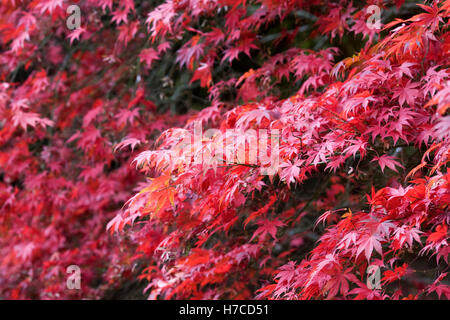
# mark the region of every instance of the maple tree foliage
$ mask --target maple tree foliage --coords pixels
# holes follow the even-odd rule
[[[137,280],[145,284],[144,293],[150,299],[421,299],[450,297],[448,255],[450,180],[449,160],[450,144],[450,40],[449,27],[450,1],[385,1],[259,0],[75,1],[83,13],[81,27],[71,31],[66,26],[68,2],[60,0],[3,1],[0,10],[0,209],[0,298],[103,298],[119,287]],[[263,130],[279,132],[279,169],[271,173],[267,160],[249,164],[243,159],[222,159],[212,151],[219,144],[226,150],[249,150],[248,131]],[[83,271],[83,284],[79,292],[66,289],[66,267],[75,264]],[[191,149],[183,147],[198,127],[217,130]],[[381,7],[384,25],[380,29],[368,28],[369,5]],[[381,270],[380,287],[367,287],[368,270],[373,265]],[[192,160],[213,154],[212,164]],[[233,139],[227,139],[225,132],[233,130]]]

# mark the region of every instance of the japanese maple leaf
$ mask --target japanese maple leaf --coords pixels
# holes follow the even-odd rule
[[[97,177],[101,176],[101,174],[103,170],[104,164],[102,163],[100,163],[92,167],[87,166],[82,170],[80,174],[80,178],[84,179],[85,183],[86,182],[90,179],[94,179]]]
[[[439,12],[443,9],[438,8],[437,2],[433,2],[433,7],[431,7],[421,4],[416,4],[419,6],[423,9],[429,13],[423,13],[419,14],[412,18],[413,21],[419,21],[425,25],[429,26],[432,32],[434,32],[438,27],[439,23],[443,21],[441,16],[439,16]]]
[[[137,145],[141,143],[141,141],[135,138],[128,138],[122,141],[114,147],[114,151],[120,150],[128,146],[131,146],[131,148],[133,151],[136,146]]]
[[[38,114],[33,112],[24,112],[18,109],[13,117],[13,125],[16,126],[20,125],[25,131],[27,128],[27,126],[36,127],[37,125],[46,126],[52,126],[54,122],[46,118],[40,118]]]
[[[145,48],[147,49],[143,49],[139,55],[140,60],[141,62],[145,62],[146,65],[149,69],[152,65],[152,64],[154,61],[159,59],[158,53],[155,49],[151,48]]]
[[[118,37],[117,38],[117,42],[121,43],[125,46],[133,39],[136,34],[138,30],[139,22],[135,21],[136,22],[132,22],[128,25],[122,25],[117,28],[120,32]]]
[[[418,113],[406,108],[400,108],[399,112],[398,113],[398,120],[396,123],[397,126],[405,126],[410,124],[414,118],[414,117],[418,115]]]
[[[393,99],[398,98],[400,106],[402,106],[405,102],[410,106],[414,106],[415,99],[416,99],[419,93],[419,89],[415,89],[419,86],[419,83],[414,83],[410,80],[405,86],[405,87],[394,90]]]
[[[291,182],[294,183],[298,180],[300,172],[300,168],[305,161],[303,160],[297,160],[294,162],[286,162],[280,165],[283,169],[280,175],[281,179],[285,179],[286,183],[289,185]]]
[[[193,82],[200,79],[200,83],[201,87],[207,87],[209,88],[212,81],[211,69],[210,65],[205,63],[201,63],[199,67],[195,70],[194,74],[190,82],[192,83]]]
[[[411,67],[415,65],[416,65],[416,63],[406,62],[404,62],[397,68],[396,73],[400,79],[401,78],[405,75],[410,76],[408,77],[413,78],[413,76],[411,73]]]
[[[23,25],[25,28],[25,30],[29,30],[31,28],[35,25],[37,21],[35,16],[31,13],[22,11],[23,16],[21,17],[19,21],[19,25]]]
[[[79,40],[81,35],[85,32],[86,32],[86,29],[81,27],[75,29],[68,34],[67,37],[70,41],[70,44],[72,44],[74,40]]]
[[[277,230],[277,227],[280,227],[285,225],[285,224],[277,219],[273,220],[264,219],[264,220],[258,222],[259,227],[255,232],[250,240],[250,242],[256,237],[258,236],[261,242],[262,241],[264,240],[267,234],[271,235],[273,239],[277,240],[276,234]]]
[[[278,280],[277,285],[277,289],[275,293],[278,296],[286,292],[286,291],[293,280],[295,279],[296,275],[296,269],[295,262],[293,261],[289,261],[288,263],[280,267],[279,271],[277,271],[277,273],[274,278]]]
[[[404,263],[403,265],[399,267],[394,267],[396,268],[392,271],[393,270],[386,270],[382,279],[383,283],[384,282],[390,283],[396,280],[399,280],[408,273],[408,264]]]
[[[326,267],[328,268],[333,267],[338,263],[336,254],[334,253],[330,253],[325,255],[324,259],[313,268],[309,276],[309,281],[305,284],[305,288],[307,288],[313,283],[316,278],[323,278],[323,275],[320,274],[322,270]]]
[[[32,257],[33,250],[34,250],[36,246],[35,245],[33,242],[29,242],[28,244],[24,244],[16,245],[14,248],[17,253],[17,256],[23,260],[26,260]]]
[[[328,162],[325,169],[330,169],[330,171],[336,172],[337,169],[340,168],[345,161],[347,159],[343,156],[336,156],[338,157],[333,157],[333,160]]]
[[[110,11],[112,9],[113,1],[114,0],[99,0],[99,5],[101,5],[102,10],[105,11],[107,7]]]
[[[116,22],[117,25],[121,24],[123,21],[126,25],[128,22],[128,9],[124,9],[120,10],[117,10],[112,13],[113,17],[111,21]]]
[[[447,225],[443,224],[443,225],[438,225],[435,232],[430,234],[428,238],[427,237],[427,242],[438,242],[448,237],[448,229]]]
[[[382,172],[384,172],[384,169],[386,166],[392,170],[396,172],[398,172],[396,168],[396,166],[400,167],[404,168],[403,167],[399,162],[395,160],[397,158],[385,154],[379,157],[375,157],[370,161],[372,162],[377,160],[381,168]]]
[[[447,81],[441,90],[425,105],[426,107],[432,105],[437,104],[438,106],[437,112],[438,111],[442,116],[450,107],[450,81]]]
[[[185,44],[182,48],[178,50],[177,54],[176,61],[181,67],[185,66],[192,70],[193,66],[193,62],[199,59],[201,54],[203,53],[204,47],[204,43],[199,43],[200,38],[198,36],[194,36],[191,41]]]
[[[396,240],[395,247],[399,249],[403,247],[406,243],[408,248],[412,248],[413,244],[413,240],[415,240],[419,243],[421,243],[420,240],[420,234],[423,233],[423,232],[416,228],[400,227],[401,228],[397,228],[394,232],[394,239]]]
[[[434,96],[436,92],[444,81],[449,75],[449,71],[444,69],[437,71],[436,70],[437,68],[441,66],[433,66],[428,69],[425,76],[424,76],[423,80],[426,84],[423,87],[424,91],[424,95],[432,94],[430,96]],[[448,97],[448,92],[446,96]]]
[[[314,226],[315,227],[322,222],[323,224],[324,226],[325,224],[325,223],[330,221],[332,220],[336,220],[337,216],[338,218],[337,212],[344,210],[346,209],[340,209],[338,210],[329,210],[323,213],[317,220]]]
[[[134,108],[130,110],[128,109],[123,109],[116,115],[117,123],[120,126],[125,125],[128,121],[131,125],[132,124],[135,118],[139,116],[139,110],[136,108]]]
[[[357,256],[358,256],[364,251],[366,259],[369,261],[372,254],[373,249],[375,249],[381,256],[382,254],[382,250],[380,241],[384,239],[375,234],[372,235],[369,235],[362,239],[358,242],[358,249],[356,255]]]
[[[125,225],[124,220],[121,214],[119,212],[113,219],[109,221],[106,227],[106,230],[110,232],[111,234],[118,231],[121,231]]]
[[[246,127],[253,121],[255,121],[259,126],[263,120],[266,119],[270,121],[271,119],[275,118],[275,119],[279,118],[280,114],[279,113],[275,108],[275,110],[271,110],[263,107],[258,107],[258,108],[250,111],[242,115],[236,123],[236,127]]]
[[[450,299],[450,286],[444,284],[441,284],[437,285],[433,285],[428,292],[430,293],[431,292],[435,291],[439,298],[440,298],[442,294],[445,295],[446,299]]]
[[[352,272],[352,268],[349,268],[344,271],[335,273],[331,278],[326,284],[323,291],[328,291],[327,299],[330,299],[336,296],[340,292],[344,296],[348,295],[349,287],[348,281],[352,282],[357,283],[358,281],[356,277]]]
[[[91,122],[100,114],[103,109],[102,106],[102,102],[103,101],[99,100],[95,102],[93,106],[94,108],[87,112],[86,114],[83,118],[83,127],[88,127]]]
[[[356,294],[355,300],[361,300],[365,299],[369,300],[378,299],[383,299],[384,295],[382,296],[379,291],[380,290],[373,290],[367,287],[367,285],[362,282],[357,283],[360,287],[352,289],[349,293],[350,294]]]
[[[442,284],[438,284],[449,274],[447,273],[443,273],[439,275],[439,276],[433,283],[427,287],[427,293],[429,294],[433,292],[436,292],[439,298],[443,294],[445,295],[448,300],[450,297],[450,286],[448,285]]]
[[[54,10],[58,7],[62,8],[63,0],[45,0],[43,1],[39,1],[38,5],[35,7],[38,9],[40,9],[40,13],[43,14],[46,12],[52,14]]]
[[[164,41],[162,42],[158,45],[157,50],[158,54],[161,54],[165,52],[169,49],[171,48],[171,43],[167,41]]]
[[[351,145],[344,150],[344,153],[351,153],[354,158],[356,154],[359,150],[361,157],[361,159],[364,158],[366,151],[367,142],[364,141],[360,139],[356,139],[358,140],[354,140],[348,141],[353,144]]]
[[[175,10],[174,10],[172,1],[170,1],[160,5],[153,10],[149,12],[146,22],[148,28],[152,34],[153,39],[158,35],[164,36],[167,32],[172,31],[172,26],[170,22],[174,18],[175,14]]]
[[[208,43],[212,43],[216,46],[220,44],[219,43],[223,41],[225,37],[225,35],[221,29],[213,27],[211,32],[209,32],[206,34],[207,40]]]
[[[11,48],[13,52],[15,52],[23,48],[25,44],[25,41],[29,41],[30,40],[30,36],[28,32],[24,31],[24,32],[19,33],[14,39],[11,45]]]

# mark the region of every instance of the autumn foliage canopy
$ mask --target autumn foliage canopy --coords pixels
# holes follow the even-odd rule
[[[138,1],[127,0],[1,0],[0,5],[0,299],[71,299],[130,298],[133,291],[148,299],[444,299],[450,298],[449,256],[450,192],[450,35],[449,31],[450,1],[194,0]],[[67,289],[67,266],[76,265],[81,269],[82,281],[80,290]],[[272,135],[265,146],[274,163],[260,157],[255,161],[248,155],[266,135]],[[77,28],[68,27],[69,5],[79,6],[81,22]],[[367,279],[378,269],[380,278],[374,287]],[[205,134],[195,140],[199,129]]]

